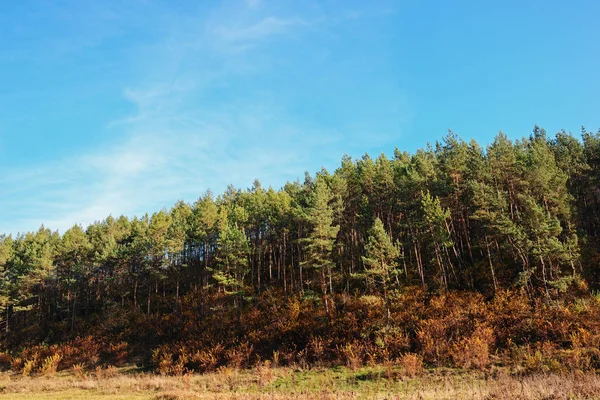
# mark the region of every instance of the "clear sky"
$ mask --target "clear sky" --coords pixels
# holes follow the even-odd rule
[[[110,215],[139,215],[172,206],[176,200],[193,201],[209,188],[219,194],[229,184],[246,189],[255,178],[274,189],[323,167],[334,171],[344,153],[352,156],[392,154],[394,148],[411,151],[443,137],[449,129],[487,145],[501,129],[514,139],[529,134],[536,123],[552,133],[563,128],[578,135],[583,124],[592,131],[600,127],[600,2],[595,0],[444,1],[256,0],[218,1],[136,0],[6,0],[0,6],[0,232],[13,233],[37,229],[42,224],[62,231],[76,223],[85,225]]]

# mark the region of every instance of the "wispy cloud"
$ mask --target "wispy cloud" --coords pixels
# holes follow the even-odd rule
[[[255,8],[260,6],[262,3],[262,1],[260,0],[245,0],[246,5],[251,8]]]
[[[319,19],[312,15],[289,12],[278,14],[264,11],[260,0],[246,0],[247,15],[237,7],[213,13],[165,10],[151,2],[160,18],[155,20],[157,31],[166,32],[153,42],[130,48],[128,56],[134,77],[123,84],[122,93],[115,93],[134,107],[132,112],[106,122],[104,128],[111,140],[77,155],[57,160],[44,165],[7,171],[0,180],[5,193],[0,205],[18,210],[9,221],[0,221],[0,232],[14,232],[34,229],[41,224],[63,231],[76,223],[87,224],[110,215],[138,215],[171,206],[177,199],[192,201],[209,188],[218,193],[231,183],[238,187],[249,187],[256,177],[268,185],[278,186],[302,176],[305,169],[311,168],[306,159],[323,155],[331,149],[331,143],[343,143],[351,139],[357,143],[374,140],[367,137],[343,135],[329,124],[322,125],[298,118],[278,96],[276,91],[266,90],[259,85],[243,89],[255,79],[265,79],[272,67],[264,61],[275,62],[261,45],[274,38],[284,40],[291,33],[307,29]],[[341,150],[328,155],[329,167],[336,165],[341,154]],[[113,22],[110,31],[127,28]],[[230,49],[244,49],[237,53]]]
[[[214,33],[223,40],[238,42],[236,41],[249,42],[282,34],[293,28],[304,27],[309,26],[308,22],[300,18],[291,18],[287,19],[270,16],[248,26],[219,26],[214,29]]]
[[[110,215],[139,215],[172,205],[177,198],[192,201],[208,188],[220,192],[230,183],[240,187],[248,187],[255,178],[277,185],[300,176],[303,170],[301,153],[306,150],[299,130],[280,121],[273,121],[274,115],[251,105],[242,105],[212,112],[206,118],[198,118],[181,111],[170,108],[181,101],[180,94],[160,100],[166,107],[158,107],[152,102],[140,107],[138,118],[121,121],[129,132],[124,140],[79,156],[61,160],[38,169],[22,170],[9,181],[3,180],[2,186],[13,187],[14,193],[9,199],[6,192],[4,202],[25,211],[10,226],[1,226],[2,231],[18,232],[23,227],[31,229],[42,224],[63,231],[76,223],[87,224]],[[23,202],[28,192],[34,196]]]

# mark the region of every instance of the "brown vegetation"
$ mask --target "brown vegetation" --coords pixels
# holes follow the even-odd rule
[[[132,314],[137,330],[126,330],[116,334],[111,321],[107,320],[106,329],[97,331],[95,337],[77,338],[64,344],[29,346],[0,358],[2,368],[27,376],[32,374],[53,375],[58,370],[97,370],[99,374],[107,370],[101,366],[122,365],[128,355],[134,356],[141,368],[152,369],[163,375],[184,376],[188,371],[211,372],[224,367],[238,369],[269,365],[309,368],[344,365],[353,370],[372,365],[404,365],[409,376],[417,376],[422,362],[426,367],[454,367],[487,371],[493,367],[504,366],[516,373],[591,371],[600,368],[600,302],[590,297],[583,308],[579,302],[533,300],[525,294],[514,291],[502,291],[489,300],[472,293],[450,292],[434,296],[414,287],[390,302],[390,320],[381,307],[348,295],[331,296],[330,301],[334,308],[328,313],[318,301],[291,298],[284,300],[267,292],[243,311],[221,306],[228,298],[216,296],[206,303],[216,310],[211,318],[197,318],[184,304],[194,304],[193,299],[185,297],[180,314],[154,318]],[[138,343],[132,348],[124,343]]]

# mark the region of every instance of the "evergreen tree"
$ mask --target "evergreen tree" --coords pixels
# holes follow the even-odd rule
[[[437,267],[440,284],[447,290],[449,286],[450,273],[452,273],[455,279],[457,278],[448,254],[448,248],[452,247],[453,243],[450,236],[447,223],[450,217],[450,210],[442,208],[439,198],[431,196],[429,192],[422,193],[422,203],[424,220],[423,222],[425,231],[428,235],[430,245],[433,249],[434,262]]]
[[[324,299],[327,310],[329,313],[329,306],[327,296],[327,277],[332,280],[331,270],[335,264],[333,258],[333,249],[339,229],[339,225],[334,225],[334,211],[330,204],[333,198],[333,196],[323,177],[318,176],[315,183],[315,188],[312,201],[312,206],[308,214],[308,221],[311,225],[312,229],[308,237],[305,241],[306,245],[306,258],[304,262],[307,268],[318,271],[320,280],[321,292]]]
[[[71,321],[71,328],[73,329],[78,306],[78,302],[86,301],[86,307],[89,307],[89,291],[90,287],[89,283],[91,272],[89,263],[91,247],[87,235],[79,225],[76,225],[65,232],[58,248],[59,255],[56,260],[57,268],[60,278],[59,283],[66,291],[66,298],[69,305],[70,303]]]
[[[11,236],[0,235],[0,306],[4,311],[0,320],[4,320],[5,330],[7,333],[9,329],[9,323],[8,319],[9,313],[9,309],[11,302],[10,294],[11,292],[10,273],[9,268],[9,261],[12,257],[13,249],[13,241]]]
[[[193,278],[200,281],[201,286],[207,285],[207,271],[213,257],[215,247],[216,249],[217,233],[218,208],[214,200],[211,192],[208,191],[196,201],[193,206],[191,215],[189,216],[188,233],[189,240],[192,247],[192,253],[191,257],[194,263],[196,276]]]
[[[248,240],[243,230],[239,229],[235,224],[227,221],[220,230],[218,241],[218,251],[217,256],[218,268],[214,270],[212,276],[225,291],[239,296],[243,294],[244,280],[249,271],[248,265],[249,245]]]
[[[383,224],[379,218],[376,218],[369,232],[368,242],[365,247],[365,251],[366,255],[362,258],[364,263],[367,276],[371,279],[374,284],[380,284],[383,291],[388,324],[390,319],[390,306],[389,302],[388,291],[394,284],[394,279],[398,280],[397,261],[400,253],[397,245],[393,244],[391,239],[385,230]]]
[[[151,292],[153,288],[156,296],[158,296],[159,286],[167,278],[168,260],[168,250],[169,238],[168,234],[171,226],[171,215],[162,209],[160,212],[153,214],[149,222],[147,231],[148,249],[148,257],[149,261],[146,265],[148,295],[147,300],[147,314],[149,315],[151,311],[151,300],[152,296]]]
[[[175,300],[174,305],[176,310],[178,308],[182,275],[182,271],[188,267],[187,237],[186,236],[189,230],[188,223],[193,210],[185,203],[179,200],[170,212],[170,217],[171,223],[167,231],[167,242],[166,242],[168,262],[168,272],[172,277],[174,274],[175,286]]]

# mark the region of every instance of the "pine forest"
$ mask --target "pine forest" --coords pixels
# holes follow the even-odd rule
[[[251,367],[264,363],[283,366],[361,366],[400,362],[418,368],[451,367],[486,370],[494,366],[507,366],[516,371],[587,371],[600,368],[600,133],[582,129],[581,136],[562,131],[553,136],[536,126],[531,134],[515,141],[500,132],[488,146],[466,141],[451,132],[437,142],[411,153],[396,149],[392,156],[343,157],[336,171],[321,170],[276,190],[256,180],[248,190],[230,186],[221,194],[205,191],[194,203],[178,202],[171,208],[136,217],[112,216],[87,226],[76,225],[61,234],[44,225],[34,232],[0,236],[0,368],[33,373],[52,367],[63,369],[131,365],[166,375]]]

